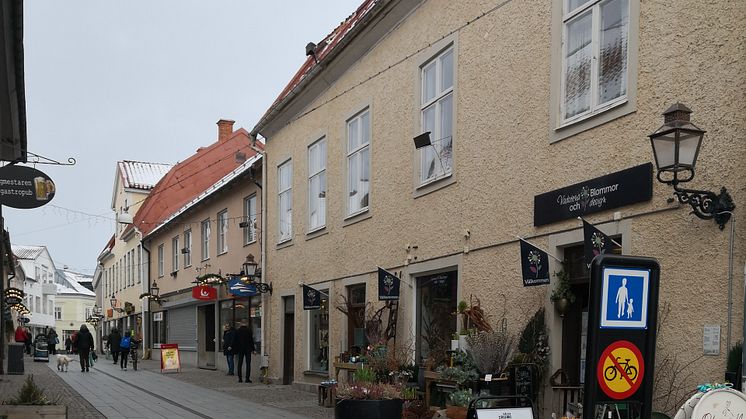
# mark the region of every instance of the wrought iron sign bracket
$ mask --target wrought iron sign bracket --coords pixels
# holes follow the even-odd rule
[[[732,198],[725,187],[722,187],[719,194],[709,191],[679,188],[676,183],[673,183],[674,193],[680,204],[689,204],[692,209],[691,213],[702,219],[714,219],[722,231],[725,225],[730,219],[732,212],[735,208]]]

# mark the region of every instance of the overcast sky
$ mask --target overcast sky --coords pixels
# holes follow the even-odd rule
[[[73,156],[78,164],[69,167],[36,165],[56,182],[58,192],[51,203],[38,209],[21,210],[2,208],[13,244],[46,245],[58,268],[68,265],[70,269],[92,275],[98,255],[115,230],[110,204],[117,160],[132,160],[175,163],[216,140],[216,122],[222,117],[250,130],[305,60],[305,45],[311,41],[317,43],[360,5],[358,0],[325,0],[321,2],[294,0],[270,1],[246,0],[159,0],[137,1],[94,0],[32,0],[24,2],[25,81],[29,151],[61,161]]]

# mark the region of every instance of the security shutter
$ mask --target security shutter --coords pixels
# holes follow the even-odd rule
[[[178,344],[180,348],[189,349],[196,349],[197,343],[196,326],[196,310],[194,306],[187,306],[189,307],[176,308],[168,310],[167,316],[168,328],[168,339],[167,343],[174,343]]]

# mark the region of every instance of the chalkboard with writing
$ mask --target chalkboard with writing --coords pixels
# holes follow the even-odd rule
[[[525,396],[534,400],[536,396],[535,392],[537,388],[535,384],[537,371],[535,364],[525,363],[527,364],[516,364],[513,368],[513,378],[515,395]]]

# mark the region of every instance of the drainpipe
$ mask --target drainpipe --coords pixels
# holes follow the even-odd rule
[[[262,150],[255,146],[256,140],[256,136],[250,137],[251,147],[254,151],[262,156],[262,173],[261,200],[261,225],[259,234],[260,244],[260,248],[261,268],[263,277],[263,281],[266,281],[266,268],[267,264],[266,247],[266,232],[267,224],[266,220],[267,208],[267,188],[266,190],[268,169],[267,160],[267,154],[265,150]],[[261,320],[262,326],[260,367],[269,367],[268,362],[267,337],[268,335],[267,331],[270,326],[271,310],[271,298],[266,293],[262,295],[262,315]],[[263,136],[265,145],[267,138]],[[265,366],[265,358],[267,361]]]
[[[733,270],[734,248],[735,218],[731,218],[731,228],[729,242],[728,278],[728,316],[726,346],[727,351],[730,351],[732,340],[732,326],[733,318],[732,320],[733,298]]]
[[[145,287],[143,292],[149,292],[150,282],[150,251],[146,248],[142,232],[135,226],[135,230],[140,237],[140,245],[141,249],[140,260],[141,264],[139,268],[141,271],[141,278],[143,278],[144,287]],[[152,322],[151,301],[148,297],[147,308],[147,314],[143,316],[144,339],[146,345],[143,346],[143,353],[144,359],[150,359],[150,351],[152,347],[152,332],[151,330]],[[147,255],[147,260],[143,254],[143,250]]]

